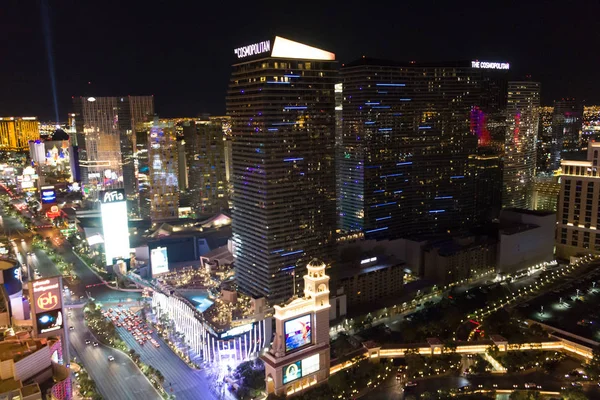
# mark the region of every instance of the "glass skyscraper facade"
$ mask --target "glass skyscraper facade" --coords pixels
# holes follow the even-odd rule
[[[554,102],[552,125],[552,139],[551,164],[552,172],[560,167],[560,163],[564,153],[570,153],[582,150],[584,144],[582,141],[582,122],[583,106],[577,102],[574,98],[564,98]]]
[[[472,68],[470,63],[423,64],[417,63],[401,63],[363,58],[342,67],[340,77],[343,84],[342,133],[338,154],[338,199],[339,227],[342,232],[363,232],[366,238],[393,238],[411,235],[461,230],[473,224],[476,219],[478,205],[477,200],[476,169],[489,168],[489,175],[502,179],[498,173],[498,156],[477,160],[478,146],[490,146],[504,127],[502,118],[496,122],[505,104],[503,88],[504,74],[494,76],[488,71]],[[490,195],[480,202],[495,200]]]
[[[227,198],[228,192],[226,170],[226,152],[222,119],[186,121],[183,125],[183,133],[186,158],[187,177],[188,183],[186,191],[181,195],[186,200],[186,205],[191,206],[196,214],[207,214],[216,213],[228,208]]]
[[[112,188],[124,188],[128,199],[128,209],[130,216],[139,216],[138,191],[134,153],[136,146],[136,130],[145,123],[152,120],[154,112],[153,96],[126,96],[124,97],[83,97],[73,98],[76,117],[75,116],[77,136],[75,145],[78,146],[81,171],[81,178],[84,189],[88,194],[94,195],[97,191]]]
[[[155,122],[149,131],[148,146],[149,182],[150,189],[149,193],[150,203],[150,218],[153,222],[158,221],[174,220],[178,219],[179,197],[178,172],[178,153],[177,139],[174,127],[172,123],[163,123]]]
[[[315,256],[330,264],[332,259],[335,225],[335,172],[334,159],[335,125],[335,102],[334,87],[337,75],[335,54],[279,37],[273,40],[235,49],[238,59],[233,68],[227,99],[227,113],[231,117],[233,181],[233,238],[236,279],[241,290],[252,295],[265,296],[272,303],[286,300],[294,293],[299,293],[305,264]]]
[[[508,208],[514,207],[528,209],[532,209],[532,197],[536,170],[537,136],[539,127],[540,83],[528,81],[508,81],[507,125],[508,129],[506,133],[503,172],[503,207]]]
[[[0,150],[8,150],[12,151],[19,150],[23,151],[29,148],[28,142],[31,140],[38,140],[40,137],[40,124],[37,117],[0,117]]]

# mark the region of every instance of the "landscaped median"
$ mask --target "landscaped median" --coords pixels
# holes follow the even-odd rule
[[[113,323],[102,315],[101,310],[94,302],[89,302],[84,310],[85,316],[85,321],[89,329],[98,340],[100,342],[106,346],[111,347],[128,355],[131,359],[157,390],[165,399],[171,397],[163,387],[164,377],[160,371],[152,366],[146,364],[141,361],[140,355],[136,353],[134,349],[130,349],[121,338],[116,329]]]

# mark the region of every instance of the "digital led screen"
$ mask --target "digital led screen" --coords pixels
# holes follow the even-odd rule
[[[168,264],[168,256],[166,247],[158,247],[151,250],[151,261],[152,275],[154,276],[165,273],[169,271]]]
[[[310,374],[318,371],[320,367],[320,360],[319,355],[318,353],[313,355],[302,360],[302,376],[306,376]]]
[[[38,334],[52,332],[63,328],[63,317],[62,310],[55,310],[36,314],[36,318],[37,330]]]
[[[296,362],[286,365],[283,369],[283,384],[286,384],[295,380],[313,373],[318,371],[320,367],[320,359],[318,353],[311,356]]]
[[[301,360],[296,362],[288,365],[283,368],[283,384],[286,384],[302,377],[302,371]]]
[[[294,351],[304,347],[310,345],[312,341],[312,327],[310,314],[307,314],[284,322],[285,346],[286,352]]]
[[[114,258],[125,258],[129,257],[130,248],[128,227],[127,204],[125,200],[124,191],[120,189],[110,191],[100,192],[101,208],[101,215],[103,227],[103,234],[106,265],[113,265]]]
[[[53,186],[49,187],[42,187],[41,190],[41,202],[44,204],[49,204],[56,203],[56,194],[55,190]]]

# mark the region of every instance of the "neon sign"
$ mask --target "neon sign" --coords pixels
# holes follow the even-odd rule
[[[272,41],[269,40],[241,47],[234,49],[234,53],[236,54],[238,58],[244,58],[246,57],[264,53],[271,51],[271,42]]]
[[[487,62],[483,61],[479,61],[475,60],[477,61],[472,61],[471,64],[472,68],[485,69],[492,69],[507,70],[511,67],[509,63]]]
[[[102,203],[108,203],[121,202],[125,200],[124,191],[123,189],[117,189],[115,190],[109,191],[105,191],[101,192],[101,199]]]

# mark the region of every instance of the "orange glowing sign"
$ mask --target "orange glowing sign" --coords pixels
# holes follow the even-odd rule
[[[44,279],[33,281],[31,284],[33,299],[33,305],[34,305],[36,314],[42,312],[52,311],[62,307],[61,300],[60,280],[57,276],[53,278]]]

